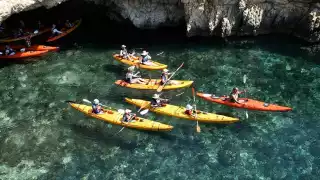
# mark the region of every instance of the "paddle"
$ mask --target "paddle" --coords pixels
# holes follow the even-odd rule
[[[172,74],[163,85],[161,85],[157,88],[157,92],[161,92],[162,91],[164,87],[167,83],[175,74],[184,64],[184,61],[177,69],[177,70],[172,73]]]
[[[137,111],[140,112],[141,115],[145,115],[146,113],[148,113],[149,109],[145,109],[145,110],[141,111],[143,108],[145,108],[150,102],[149,101],[144,102],[144,104],[140,107],[140,109]],[[140,112],[141,111],[141,112]]]
[[[195,120],[197,117],[196,102],[195,99],[195,91],[194,87],[192,87],[192,91],[194,103],[195,111]],[[196,130],[199,134],[201,131],[200,126],[199,125],[197,120],[197,123]]]
[[[243,82],[246,89],[246,83],[247,77],[245,73],[243,77]],[[249,116],[248,115],[247,109],[246,111],[245,109],[245,113],[247,120]],[[246,96],[246,91],[245,93],[245,98]]]

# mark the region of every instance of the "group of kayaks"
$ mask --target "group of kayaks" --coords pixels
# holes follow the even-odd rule
[[[30,45],[32,46],[28,47],[25,45],[23,45],[9,44],[9,47],[14,50],[15,50],[15,54],[11,55],[3,55],[5,54],[0,55],[0,59],[17,59],[42,56],[50,52],[54,51],[58,51],[60,48],[55,46],[39,45]],[[25,35],[21,37],[16,38],[12,38],[8,37],[3,39],[0,39],[0,43],[9,43],[22,40],[31,39],[31,38],[51,31],[51,28],[44,28],[44,29],[37,31],[33,32],[29,30],[25,31],[27,32],[28,31],[27,35]],[[81,20],[77,20],[73,23],[74,25],[73,27],[66,29],[61,29],[62,33],[58,35],[54,36],[50,36],[46,41],[47,42],[52,42],[57,40],[65,36],[73,31],[80,25],[82,21]],[[0,47],[0,51],[4,51],[5,50],[5,46],[3,45],[1,46]]]
[[[237,122],[239,119],[235,117],[230,117],[202,111],[198,110],[194,111],[196,115],[191,116],[185,113],[187,109],[183,106],[169,104],[165,104],[160,107],[155,107],[151,106],[151,102],[146,100],[138,99],[125,98],[125,101],[140,108],[138,112],[143,109],[155,113],[188,120],[207,123],[218,123],[225,124]],[[173,129],[173,126],[138,117],[129,123],[122,123],[122,117],[123,113],[116,110],[110,110],[113,108],[108,107],[104,114],[94,114],[92,111],[92,107],[86,105],[73,102],[68,102],[71,106],[87,115],[107,122],[125,127],[143,130],[154,131],[169,131]],[[197,96],[208,101],[236,108],[242,108],[250,110],[269,111],[278,111],[282,112],[291,111],[291,108],[245,98],[239,100],[244,102],[240,104],[231,102],[224,96],[220,97],[210,94],[196,92]],[[151,70],[161,70],[167,68],[167,65],[152,61],[155,66],[145,65],[141,64],[138,58],[128,60],[120,57],[119,54],[113,54],[113,59],[130,66],[136,66],[142,69]],[[160,85],[160,79],[144,79],[149,83],[143,84],[134,84],[128,83],[123,80],[116,80],[115,84],[122,87],[144,90],[157,90]],[[174,80],[178,81],[177,85],[165,85],[163,90],[170,90],[189,87],[193,85],[193,81]],[[86,100],[87,104],[88,100]]]

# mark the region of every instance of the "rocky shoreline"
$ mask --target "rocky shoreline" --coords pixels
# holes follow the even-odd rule
[[[295,0],[291,1],[287,0],[128,0],[84,0],[98,5],[103,5],[115,11],[105,13],[112,19],[119,20],[123,19],[130,20],[135,27],[142,28],[157,28],[161,26],[173,26],[182,22],[186,22],[186,35],[190,37],[193,36],[216,36],[225,37],[234,35],[238,36],[266,34],[273,33],[281,33],[290,34],[303,39],[309,42],[320,42],[320,3],[315,0]],[[26,0],[19,1],[13,0],[9,0],[1,3],[2,7],[0,11],[0,21],[3,21],[12,15],[24,11],[44,7],[49,9],[62,3],[67,0],[44,0],[40,1]]]

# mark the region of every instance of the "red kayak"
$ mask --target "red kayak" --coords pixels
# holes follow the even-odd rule
[[[238,108],[242,108],[251,110],[268,111],[282,111],[280,112],[290,111],[293,109],[291,108],[267,103],[251,99],[243,98],[239,98],[239,100],[240,104],[235,102],[231,102],[227,97],[219,97],[211,94],[197,93],[197,97],[198,96],[206,100],[217,103],[233,107]]]
[[[21,52],[17,52],[13,55],[0,55],[0,59],[16,59],[25,58],[32,57],[36,57],[44,55],[48,53],[47,49],[46,51],[31,51]]]
[[[28,51],[47,51],[45,50],[50,51],[58,51],[59,49],[59,47],[52,46],[38,45],[33,45],[29,47],[25,47],[24,45],[10,45],[10,49],[11,48],[15,50],[19,50],[23,48],[25,48],[27,52]],[[4,50],[5,48],[5,46],[0,46],[0,50]]]

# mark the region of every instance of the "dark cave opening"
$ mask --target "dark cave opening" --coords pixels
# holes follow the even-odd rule
[[[33,29],[37,24],[38,20],[47,27],[51,27],[53,23],[57,23],[59,21],[63,23],[66,19],[73,21],[82,18],[82,23],[79,28],[61,40],[66,41],[70,40],[75,41],[75,38],[78,44],[83,43],[108,44],[135,44],[139,43],[148,44],[156,42],[161,44],[162,43],[179,42],[187,40],[186,33],[186,24],[184,20],[182,20],[175,26],[164,26],[154,29],[141,29],[137,28],[128,20],[122,18],[117,8],[112,6],[97,5],[91,2],[87,2],[83,0],[70,0],[48,10],[47,8],[42,7],[32,10],[14,14],[7,19],[4,23],[8,29],[14,28],[14,29],[19,27],[19,21],[23,20],[27,28]],[[119,20],[118,21],[111,19],[115,17]]]

